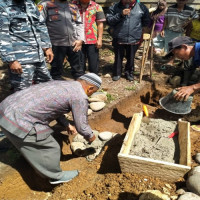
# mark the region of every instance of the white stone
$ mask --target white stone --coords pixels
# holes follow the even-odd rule
[[[111,78],[111,75],[108,73],[103,76],[106,78]]]
[[[200,166],[196,166],[198,167],[194,167],[191,171],[190,169],[188,176],[191,176],[197,173],[200,173]]]
[[[91,115],[93,112],[91,109],[88,109],[88,115]]]
[[[82,142],[82,143],[86,141],[82,135],[78,134],[73,138],[73,142]]]
[[[110,132],[107,131],[99,133],[99,138],[104,141],[110,140],[113,136],[114,135]]]
[[[91,102],[104,102],[104,101],[98,98],[92,97],[93,98],[89,98],[88,101]]]
[[[73,153],[79,156],[83,155],[82,154],[82,150],[85,150],[86,148],[86,146],[81,142],[72,142],[70,146],[71,146],[71,149]]]
[[[195,161],[199,164],[200,164],[200,153],[197,153],[195,157]]]
[[[184,189],[178,189],[176,192],[176,194],[181,195],[185,193],[186,193]]]
[[[96,130],[92,130],[93,133],[97,138],[99,134],[99,131]]]
[[[145,193],[140,196],[139,200],[170,200],[169,196],[160,192],[159,190],[147,190]]]
[[[90,108],[94,111],[98,111],[104,108],[106,104],[103,102],[94,102],[90,103]]]
[[[173,200],[177,200],[178,198],[178,196],[170,196],[170,199]]]
[[[200,197],[195,194],[190,192],[186,192],[186,193],[180,196],[178,200],[200,200]]]
[[[103,92],[96,92],[91,95],[91,100],[92,98],[99,99],[99,101],[104,101],[102,102],[107,101],[107,97],[105,93]],[[89,99],[90,99],[90,98],[89,97]]]
[[[200,195],[200,173],[198,172],[194,173],[193,175],[189,176],[186,182],[187,189],[192,192],[198,195]]]

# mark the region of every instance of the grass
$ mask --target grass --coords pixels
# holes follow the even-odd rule
[[[135,80],[132,86],[129,86],[125,87],[125,90],[133,91],[136,90],[136,85],[139,83],[136,81]]]
[[[108,93],[107,93],[106,97],[107,95],[107,103],[109,103],[115,100],[115,97]]]

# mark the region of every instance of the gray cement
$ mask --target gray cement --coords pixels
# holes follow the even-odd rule
[[[179,154],[178,135],[177,135],[172,138],[168,138],[169,135],[173,132],[177,131],[177,122],[175,121],[167,121],[160,119],[150,119],[150,121],[146,123],[145,122],[147,121],[141,123],[140,129],[137,133],[134,139],[134,141],[131,148],[130,154],[133,155],[149,158],[156,160],[160,160],[173,163],[179,163]]]

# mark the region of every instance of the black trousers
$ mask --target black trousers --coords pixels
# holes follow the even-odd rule
[[[135,55],[138,49],[138,45],[120,44],[115,40],[113,42],[115,57],[113,72],[113,76],[121,76],[122,72],[122,64],[124,56],[126,57],[127,61],[125,67],[125,74],[132,74],[134,70],[134,61]]]
[[[83,57],[81,51],[75,52],[73,51],[73,47],[71,46],[53,46],[52,49],[54,54],[54,58],[51,64],[51,69],[50,73],[53,79],[60,79],[62,75],[63,71],[63,63],[66,56],[69,57],[67,58],[70,64],[71,68],[71,73],[74,79],[76,79],[84,74],[84,70]]]
[[[99,66],[99,50],[97,49],[95,44],[83,44],[82,49],[83,56],[84,68],[86,71],[86,59],[88,59],[88,68],[89,72],[94,72],[92,73],[98,74]]]

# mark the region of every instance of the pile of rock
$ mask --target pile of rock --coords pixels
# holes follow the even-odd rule
[[[106,103],[105,103],[107,100],[107,96],[105,92],[95,92],[97,93],[93,93],[89,99],[88,99],[90,103],[89,104],[88,115],[91,115],[94,110],[96,112],[101,110],[105,107]]]
[[[118,134],[106,131],[107,132],[103,132],[99,133],[98,131],[93,130],[94,135],[95,133],[96,139],[90,144],[86,141],[82,135],[78,134],[74,137],[72,142],[71,145],[71,149],[74,154],[78,156],[81,156],[86,157],[87,160],[90,161],[94,160],[101,152],[105,144]]]
[[[177,192],[177,194],[182,195],[179,198],[179,200],[200,200],[200,166],[196,166],[198,167],[194,167],[188,174],[188,178],[186,182],[186,187],[188,187],[184,190],[185,189],[179,189]],[[197,163],[200,163],[200,155],[198,152],[195,159]],[[188,190],[189,192],[186,191]]]
[[[164,194],[158,190],[148,190],[143,193],[140,197],[139,200],[181,200],[200,200],[200,166],[196,166],[198,167],[194,167],[188,174],[188,177],[186,183],[186,187],[188,188],[183,188],[179,189],[176,191],[176,195],[172,196],[170,196],[170,192],[166,189],[168,188],[169,189],[172,187],[168,184],[166,184],[167,188],[163,187]],[[198,164],[200,164],[200,153],[197,153],[195,159]]]

